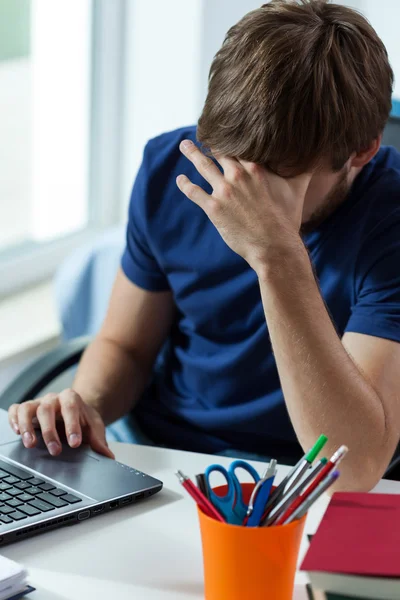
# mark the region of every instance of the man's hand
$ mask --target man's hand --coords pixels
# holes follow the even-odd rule
[[[37,440],[35,433],[35,427],[39,427],[49,452],[53,456],[59,455],[63,449],[57,430],[56,423],[61,419],[65,428],[66,437],[70,447],[75,448],[79,447],[83,441],[89,443],[93,450],[111,458],[116,458],[107,445],[105,434],[105,426],[99,413],[92,407],[84,403],[79,395],[70,388],[59,394],[49,394],[40,399],[28,401],[21,404],[15,404],[10,407],[8,413],[10,425],[15,432],[21,435],[25,448],[32,448],[36,446]]]
[[[177,177],[177,185],[184,194],[203,209],[229,247],[244,258],[256,272],[273,255],[275,250],[299,241],[299,234],[302,218],[304,199],[312,174],[308,173],[291,178],[283,178],[269,172],[264,168],[254,163],[227,158],[217,157],[224,171],[223,175],[212,160],[208,158],[189,140],[184,140],[180,146],[182,153],[193,163],[197,170],[213,188],[212,196],[208,194],[198,186],[193,184],[184,174]]]

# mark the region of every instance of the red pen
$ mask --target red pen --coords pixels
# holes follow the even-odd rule
[[[225,522],[224,518],[221,515],[214,506],[194,484],[189,477],[182,473],[179,469],[176,474],[180,483],[203,511],[206,515],[220,522]]]
[[[338,449],[312,482],[310,484],[292,503],[286,510],[272,525],[280,525],[284,523],[318,486],[321,482],[330,472],[333,468],[337,466],[348,452],[348,448],[343,445]]]

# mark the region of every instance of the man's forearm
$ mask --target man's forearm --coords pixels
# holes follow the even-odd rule
[[[89,404],[98,410],[106,424],[109,424],[130,411],[142,394],[148,381],[150,373],[135,357],[111,341],[98,337],[90,345],[85,352],[80,363],[73,387],[76,392],[80,395],[85,403]]]
[[[259,272],[260,285],[265,314],[287,408],[299,441],[304,449],[311,447],[320,433],[325,433],[329,438],[328,454],[342,444],[348,445],[350,449],[349,455],[343,463],[340,487],[347,489],[364,489],[372,487],[382,475],[387,456],[386,439],[386,421],[383,405],[377,393],[363,376],[346,351],[334,328],[317,286],[307,252],[299,237],[298,247],[289,251]]]

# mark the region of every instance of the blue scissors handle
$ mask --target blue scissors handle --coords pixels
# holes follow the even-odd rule
[[[211,502],[224,517],[227,522],[233,524],[240,524],[240,521],[234,511],[234,507],[236,490],[234,483],[234,479],[230,473],[221,465],[217,464],[213,464],[206,468],[205,473],[206,484],[208,488],[209,496]],[[210,477],[213,472],[219,472],[225,477],[227,484],[227,491],[225,495],[221,496],[217,495],[213,490],[210,483]]]
[[[229,474],[231,475],[235,492],[235,504],[234,509],[240,520],[240,523],[242,523],[247,513],[248,505],[243,501],[243,497],[242,488],[239,480],[236,474],[236,469],[242,469],[248,472],[253,479],[256,485],[260,481],[260,477],[256,469],[250,464],[245,461],[241,460],[237,460],[232,462],[229,468]]]

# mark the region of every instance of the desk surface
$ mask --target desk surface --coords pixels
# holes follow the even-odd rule
[[[0,549],[2,554],[25,565],[30,571],[30,581],[38,590],[28,596],[29,600],[108,600],[113,597],[122,600],[198,600],[203,598],[201,543],[195,505],[182,489],[174,473],[179,468],[192,476],[216,460],[208,455],[149,447],[113,443],[112,447],[118,460],[157,477],[164,482],[164,489],[154,497],[137,504],[89,520],[76,525],[49,532]],[[306,523],[306,533],[314,533],[329,501],[323,497],[313,508]],[[400,493],[400,484],[382,480],[375,491]],[[305,600],[304,575],[299,572],[294,600]],[[287,473],[289,467],[280,467],[277,482]],[[218,457],[218,462],[229,465],[231,459]],[[307,548],[305,539],[301,553]],[[254,462],[255,466],[261,469],[261,463]]]

